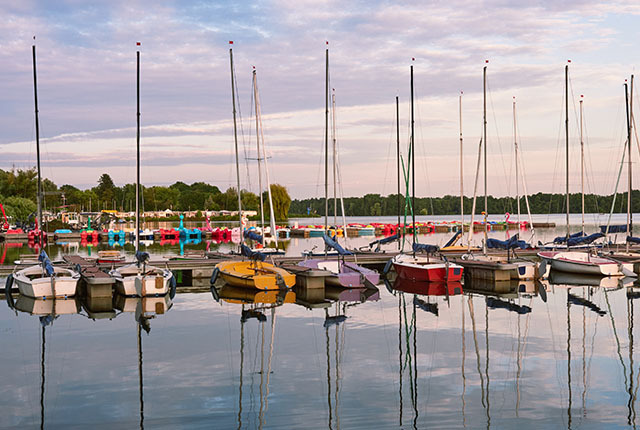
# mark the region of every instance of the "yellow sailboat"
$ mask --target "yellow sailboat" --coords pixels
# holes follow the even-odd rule
[[[261,261],[250,260],[248,261],[224,261],[216,265],[216,269],[218,270],[221,277],[229,284],[236,287],[255,288],[261,290],[274,290],[290,288],[295,284],[295,275],[286,270]]]

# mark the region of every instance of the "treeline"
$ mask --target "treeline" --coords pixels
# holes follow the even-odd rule
[[[396,216],[400,206],[400,213],[404,213],[405,203],[405,197],[401,196],[398,203],[398,194],[383,196],[376,194],[368,194],[362,197],[349,197],[344,199],[345,216]],[[442,197],[423,197],[415,199],[416,214],[425,215],[453,215],[460,214],[460,197],[447,195]],[[539,214],[562,213],[566,212],[566,198],[564,194],[537,193],[528,197],[531,213]],[[314,199],[293,200],[290,207],[290,212],[300,214],[313,214],[324,216],[325,210],[325,198],[312,198]],[[604,196],[590,194],[585,196],[585,213],[608,213],[611,209],[614,195]],[[489,196],[487,200],[488,212],[492,214],[517,213],[517,207],[516,198],[506,197],[497,198]],[[570,194],[570,212],[579,214],[581,210],[581,194]],[[614,212],[626,212],[627,198],[626,193],[618,193]],[[640,212],[640,190],[633,190],[632,199],[633,212]],[[464,214],[470,214],[472,210],[473,199],[469,197],[464,197]],[[476,214],[481,214],[484,210],[484,197],[477,197],[476,208]],[[520,210],[522,214],[527,212],[525,200],[521,196],[520,203]],[[329,215],[334,215],[334,199],[329,199]],[[340,204],[338,199],[338,213],[341,213]]]
[[[43,208],[50,211],[67,210],[80,212],[87,211],[116,210],[126,212],[135,210],[135,184],[126,184],[120,187],[116,186],[110,176],[104,172],[99,178],[96,186],[83,191],[72,185],[63,185],[59,187],[49,179],[43,179]],[[177,182],[167,187],[163,186],[142,187],[142,211],[159,211],[170,209],[175,211],[220,210],[238,210],[238,197],[236,188],[232,187],[223,192],[216,186],[201,182],[197,182],[189,185],[182,182]],[[6,214],[16,220],[26,220],[28,216],[36,210],[37,192],[37,172],[33,169],[4,171],[0,169],[0,201],[5,207]],[[278,184],[271,184],[271,191],[276,219],[281,220],[287,219],[291,199],[286,188]],[[260,205],[259,195],[242,189],[241,194],[243,209],[259,211]],[[263,193],[266,217],[269,212],[267,192]]]

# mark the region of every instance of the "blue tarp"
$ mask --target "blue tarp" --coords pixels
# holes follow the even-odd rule
[[[640,238],[631,236],[627,236],[626,241],[632,243],[640,244]]]
[[[261,235],[257,234],[254,230],[245,230],[244,233],[244,237],[258,242],[262,242],[263,239]]]
[[[390,243],[399,239],[399,234],[395,234],[369,243],[370,248],[371,247],[375,245],[380,245]]]
[[[414,252],[418,252],[433,253],[437,252],[439,249],[439,247],[435,245],[424,244],[414,243],[412,248]]]
[[[553,241],[553,243],[559,244],[566,243],[567,239],[567,237],[565,236],[559,236],[561,237],[556,237]],[[580,231],[569,236],[569,239],[582,237],[585,235],[584,232]]]
[[[505,241],[501,241],[497,239],[487,239],[487,248],[504,249],[516,249],[514,248],[526,249],[530,247],[525,241],[519,239],[519,235],[517,234]]]
[[[50,260],[47,254],[43,249],[38,257],[38,261],[42,262],[43,267],[46,272],[48,276],[52,276],[54,273],[54,269]]]
[[[627,231],[627,226],[625,225],[610,225],[608,228],[608,233],[622,233]],[[599,226],[602,233],[606,233],[607,231],[607,227],[606,225],[602,225],[600,226]]]
[[[582,244],[589,244],[593,242],[593,241],[597,239],[606,236],[602,233],[595,233],[588,236],[577,237],[573,237],[568,240],[567,243],[568,246],[574,246]]]
[[[247,246],[245,245],[241,245],[241,254],[245,256],[252,260],[257,260],[264,261],[266,257],[265,255],[259,252],[253,251]]]
[[[333,249],[337,251],[340,255],[352,255],[352,252],[345,250],[334,238],[330,237],[325,233],[323,236],[323,239],[326,245],[329,249]]]

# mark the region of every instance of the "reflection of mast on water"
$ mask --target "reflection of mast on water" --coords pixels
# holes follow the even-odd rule
[[[42,335],[41,368],[41,390],[40,395],[41,417],[41,424],[40,426],[41,430],[44,429],[44,404],[45,382],[45,332],[46,334],[45,328],[48,323],[43,322],[43,317],[39,317],[42,325]]]
[[[463,388],[461,396],[462,404],[462,409],[463,427],[466,427],[466,417],[465,410],[466,402],[465,404],[466,384],[465,365],[466,355],[465,332],[466,328],[465,323],[465,315],[464,308],[461,308],[461,316],[462,320],[461,327],[462,359],[461,366],[461,373],[463,385]]]
[[[570,347],[571,337],[571,330],[570,307],[571,303],[570,296],[570,288],[567,292],[567,361],[568,393],[567,420],[567,428],[571,430],[572,418],[571,410],[572,408],[572,400],[571,377],[571,351]]]
[[[143,369],[142,365],[143,361],[142,356],[142,337],[141,333],[142,329],[142,323],[139,321],[137,333],[138,355],[138,362],[139,384],[139,389],[140,411],[140,428],[144,430],[144,409],[143,386]]]
[[[329,428],[333,429],[333,420],[335,416],[336,429],[340,429],[339,408],[340,374],[340,364],[342,357],[342,352],[344,348],[345,332],[346,325],[345,322],[347,318],[345,314],[347,305],[346,303],[342,304],[342,309],[340,310],[341,303],[338,300],[335,304],[336,308],[336,315],[330,316],[328,311],[325,307],[325,320],[324,325],[325,331],[327,366],[327,398],[329,413]],[[334,345],[335,355],[334,359],[335,363],[335,387],[332,391],[331,378],[331,369],[330,340],[329,329],[331,325],[335,325]],[[332,402],[332,393],[333,395],[333,405]]]

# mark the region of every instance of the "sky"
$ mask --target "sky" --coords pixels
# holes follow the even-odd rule
[[[414,101],[417,197],[460,194],[460,121],[462,117],[464,194],[472,197],[483,116],[483,67],[487,66],[487,193],[502,196],[537,192],[564,192],[564,69],[569,64],[570,191],[580,192],[580,151],[579,102],[583,94],[583,134],[587,193],[612,194],[626,139],[624,84],[639,62],[640,5],[632,1],[537,1],[533,2],[452,0],[447,2],[332,1],[282,0],[250,2],[236,1],[102,1],[78,0],[5,2],[0,0],[0,169],[29,168],[36,164],[32,45],[36,44],[42,173],[57,184],[72,184],[80,188],[94,187],[102,173],[109,173],[117,185],[135,182],[136,106],[136,49],[141,52],[141,180],[146,186],[203,181],[225,189],[236,184],[229,53],[232,46],[237,92],[242,188],[258,192],[255,119],[253,111],[252,72],[255,65],[270,182],[285,185],[293,198],[324,196],[325,48],[329,49],[330,88],[335,91],[335,117],[340,186],[345,197],[370,193],[389,194],[396,191],[396,96],[400,98],[400,149],[405,160],[410,134],[410,65],[414,65]],[[515,184],[513,100],[516,104],[517,141],[522,161],[518,191]],[[634,141],[633,163],[637,165],[638,151]],[[481,171],[478,193],[484,193]],[[626,178],[617,190],[626,190]],[[632,104],[640,102],[636,90]]]

